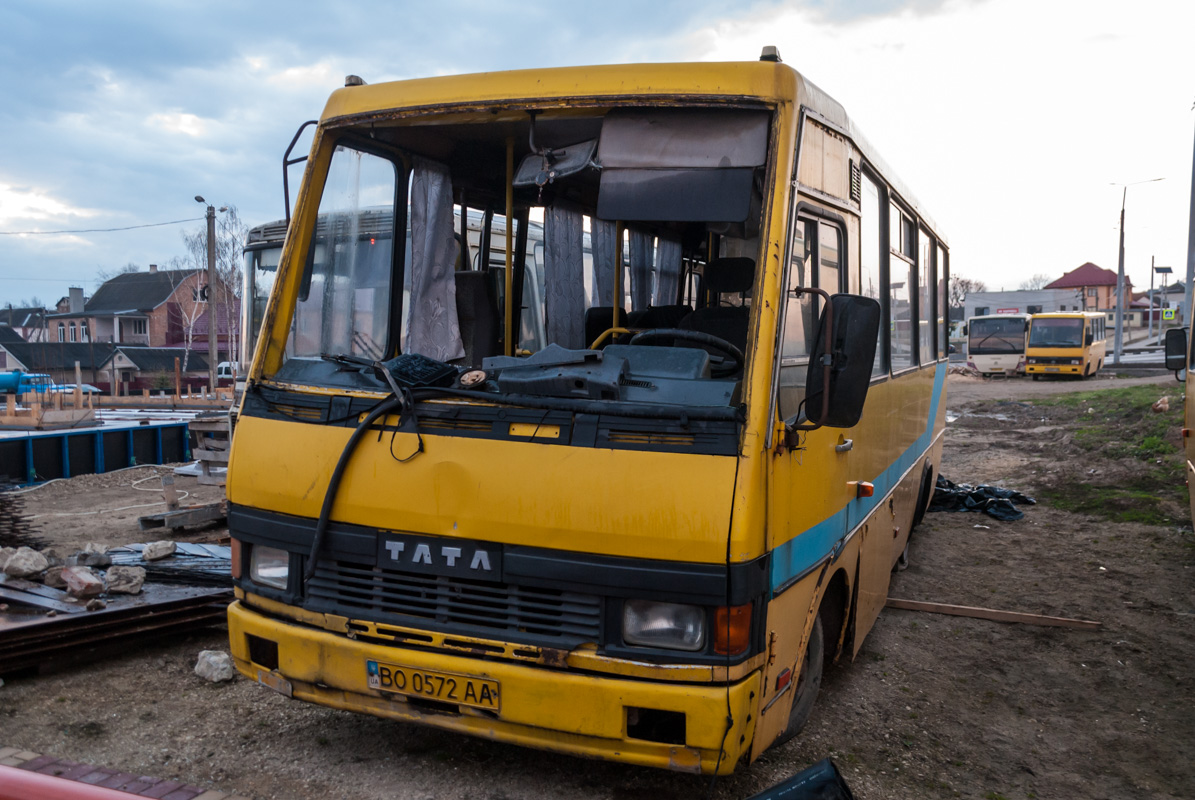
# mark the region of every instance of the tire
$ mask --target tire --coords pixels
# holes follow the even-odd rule
[[[772,744],[772,748],[785,744],[797,735],[803,728],[811,715],[822,681],[824,666],[824,634],[822,620],[819,612],[810,635],[802,665],[802,670],[793,689],[794,697],[787,727]]]
[[[1032,374],[1032,380],[1036,382],[1040,380],[1040,375],[1036,374]]]

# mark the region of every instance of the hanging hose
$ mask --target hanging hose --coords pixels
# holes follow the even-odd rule
[[[397,409],[401,412],[404,408],[406,401],[402,394],[397,394],[385,400],[371,410],[354,431],[344,448],[329,481],[318,521],[316,527],[304,577],[304,585],[313,577],[316,566],[317,556],[322,545],[326,530],[330,521],[331,512],[343,474],[352,455],[361,439],[377,419]]]

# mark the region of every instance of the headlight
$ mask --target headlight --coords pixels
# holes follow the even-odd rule
[[[285,590],[288,584],[289,564],[289,552],[279,549],[254,545],[251,549],[249,577],[255,583]]]
[[[1072,359],[1070,363],[1073,365],[1079,365],[1083,364],[1082,359]]]
[[[623,625],[623,638],[627,643],[649,647],[695,651],[703,649],[705,642],[705,613],[701,607],[644,600],[627,600],[624,606]]]

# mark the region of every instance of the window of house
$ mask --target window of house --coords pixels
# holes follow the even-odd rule
[[[1092,288],[1087,288],[1086,293],[1087,297],[1096,298],[1098,295],[1098,289],[1094,287],[1090,287]]]
[[[80,340],[83,342],[89,342],[89,330],[87,321],[80,322]]]
[[[145,335],[147,331],[147,322],[143,319],[135,319],[131,321],[132,334],[137,335]]]
[[[58,323],[58,342],[66,342],[66,331],[64,323]]]
[[[988,315],[990,310],[989,307],[976,307],[974,312],[972,316],[983,316]]]
[[[1031,314],[1035,314],[1042,313],[1043,306],[1039,305],[1028,305],[1026,308],[1027,313]]]
[[[917,365],[916,334],[914,328],[912,303],[916,284],[916,267],[913,256],[915,252],[915,229],[910,218],[895,204],[890,204],[890,266],[889,275],[890,341],[891,368],[894,372]]]
[[[77,331],[76,324],[72,321],[69,325],[69,338],[70,342],[77,342]]]

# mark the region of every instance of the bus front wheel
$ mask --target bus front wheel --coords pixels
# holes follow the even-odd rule
[[[771,747],[777,747],[789,741],[801,731],[811,715],[821,685],[824,666],[824,635],[823,624],[819,612],[810,635],[800,673],[797,677],[789,720],[786,728],[773,743]]]

